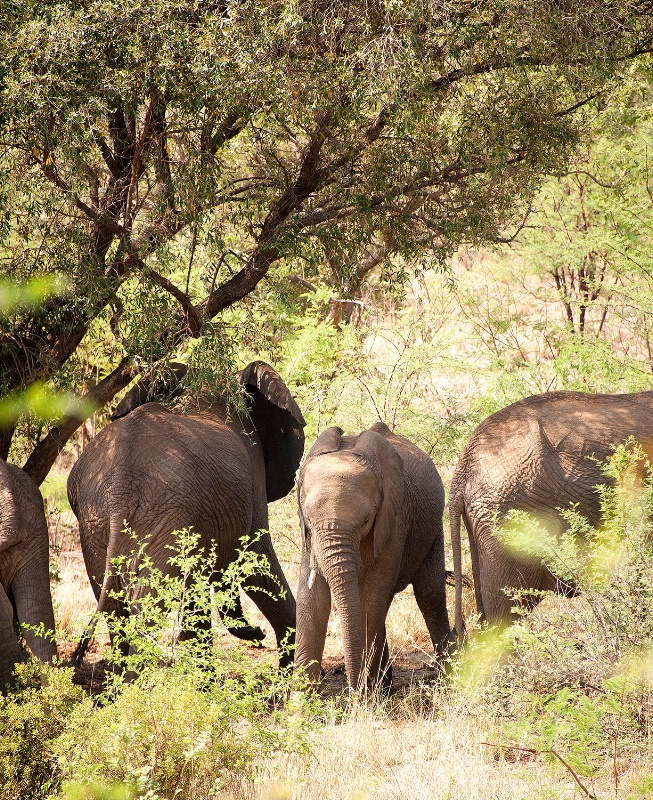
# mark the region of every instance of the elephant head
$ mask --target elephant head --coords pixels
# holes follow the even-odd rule
[[[385,596],[379,597],[379,624],[370,627],[369,618],[374,610],[362,608],[360,585],[370,564],[377,565],[389,539],[401,538],[400,529],[405,518],[402,508],[405,489],[403,462],[395,447],[375,428],[354,437],[343,437],[341,428],[327,430],[319,437],[301,468],[298,483],[300,523],[304,547],[310,559],[309,589],[316,576],[323,576],[332,594],[342,623],[346,672],[350,688],[358,689],[366,659],[376,664],[385,643],[385,615],[393,593],[394,577]]]

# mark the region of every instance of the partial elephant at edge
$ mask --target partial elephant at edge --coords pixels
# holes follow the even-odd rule
[[[528,606],[536,605],[539,591],[569,591],[538,558],[521,558],[507,551],[496,535],[497,527],[512,509],[527,512],[544,524],[552,536],[558,535],[567,525],[559,510],[573,507],[595,527],[600,524],[601,502],[596,487],[608,481],[601,468],[614,452],[614,447],[631,438],[639,442],[648,457],[653,459],[653,391],[614,395],[558,391],[532,396],[514,403],[488,417],[471,435],[460,457],[452,480],[449,505],[455,580],[455,627],[458,634],[463,633],[462,594],[461,518],[468,533],[477,610],[490,624],[514,620],[512,590],[536,590]]]
[[[49,538],[42,496],[37,486],[23,470],[12,464],[0,460],[0,685],[10,681],[15,664],[25,660],[16,631],[17,627],[32,653],[42,661],[50,661],[58,654],[54,637],[55,624],[50,585],[49,554]],[[35,631],[41,626],[46,635],[40,635]]]

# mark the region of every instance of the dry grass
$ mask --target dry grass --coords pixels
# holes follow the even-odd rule
[[[315,732],[312,758],[308,760],[293,758],[266,765],[261,788],[253,795],[262,800],[305,800],[434,800],[456,798],[471,800],[506,800],[515,798],[578,798],[578,788],[570,775],[552,776],[549,768],[540,760],[531,756],[529,761],[508,760],[495,749],[484,744],[491,736],[491,724],[483,715],[482,706],[462,708],[435,693],[436,710],[403,718],[401,708],[392,715],[378,709],[354,706],[343,720],[330,720]]]
[[[58,637],[66,640],[75,639],[81,635],[84,626],[96,608],[96,601],[86,571],[81,552],[72,551],[61,554],[59,558],[59,580],[52,586],[53,600]]]

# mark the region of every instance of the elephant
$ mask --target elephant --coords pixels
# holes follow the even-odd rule
[[[151,401],[168,401],[183,395],[183,380],[189,370],[186,364],[178,362],[166,362],[153,379],[152,373],[141,378],[125,395],[110,416],[111,422],[121,418],[145,403]],[[218,606],[217,610],[225,626],[230,633],[238,638],[248,641],[261,641],[265,635],[259,626],[249,626],[244,616],[239,593],[231,598],[230,606],[227,610]],[[79,661],[79,652],[77,651],[76,660]]]
[[[297,601],[297,636],[295,667],[303,667],[311,681],[319,678],[332,594],[342,624],[347,681],[351,691],[365,691],[382,680],[386,687],[392,685],[385,622],[393,596],[412,582],[417,603],[425,620],[436,652],[441,655],[449,645],[450,629],[446,603],[443,523],[444,491],[441,479],[430,457],[405,437],[395,434],[381,420],[358,435],[344,436],[341,427],[330,427],[319,436],[300,469],[298,477],[298,506],[303,545]]]
[[[464,520],[469,539],[477,610],[489,623],[505,623],[513,619],[513,602],[503,589],[537,590],[527,601],[530,608],[538,602],[537,591],[573,592],[573,587],[564,586],[540,560],[508,552],[496,536],[497,526],[512,509],[521,510],[535,516],[553,536],[559,535],[567,526],[559,510],[573,507],[595,527],[601,522],[601,502],[596,487],[608,481],[600,466],[614,452],[614,447],[633,437],[638,440],[648,456],[653,456],[653,392],[609,395],[567,391],[556,391],[524,398],[491,415],[475,429],[465,446],[456,467],[450,489],[449,506],[455,582],[455,629],[458,635],[463,632],[460,521]]]
[[[42,497],[37,486],[21,468],[0,460],[0,685],[10,682],[15,664],[24,660],[16,629],[20,627],[21,634],[32,653],[42,661],[50,661],[58,654],[54,637],[55,624],[50,586],[49,557],[49,538]]]
[[[132,554],[135,542],[122,532],[127,524],[157,569],[171,575],[169,560],[173,531],[192,528],[206,552],[216,547],[216,561],[209,566],[215,577],[235,559],[241,538],[264,530],[250,549],[268,559],[271,576],[250,577],[244,589],[269,621],[279,644],[284,640],[292,645],[295,625],[295,600],[278,561],[268,530],[268,503],[285,496],[294,487],[294,477],[303,454],[305,418],[277,372],[263,361],[255,361],[236,376],[248,395],[248,413],[231,413],[219,402],[202,401],[198,408],[181,413],[151,401],[138,405],[127,399],[133,410],[112,422],[90,442],[71,471],[68,482],[68,498],[79,523],[81,544],[87,571],[97,599],[97,612],[112,612],[119,617],[128,613],[128,604],[143,591],[138,586],[124,602],[114,596],[121,588],[112,563],[117,556]],[[286,666],[293,658],[284,651],[280,662]],[[142,386],[131,391],[143,396]]]

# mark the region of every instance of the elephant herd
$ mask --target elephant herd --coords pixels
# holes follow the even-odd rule
[[[595,487],[607,480],[599,464],[610,456],[613,446],[633,437],[653,457],[653,392],[618,395],[553,392],[526,398],[488,417],[472,434],[457,464],[450,488],[449,507],[455,583],[455,630],[451,631],[446,603],[443,516],[445,501],[443,483],[428,454],[380,422],[358,435],[347,436],[336,426],[322,432],[303,461],[305,419],[287,387],[273,368],[257,360],[236,376],[247,394],[247,409],[235,414],[218,402],[203,401],[180,413],[148,401],[148,382],[140,381],[119,404],[112,421],[86,448],[69,475],[68,496],[78,522],[85,565],[101,611],[123,616],[143,589],[131,586],[127,597],[113,561],[134,551],[134,535],[155,566],[168,573],[172,531],[192,528],[206,552],[215,554],[207,568],[215,579],[235,558],[242,538],[255,535],[251,549],[268,559],[269,575],[251,576],[244,588],[273,628],[278,644],[295,641],[294,663],[318,680],[332,598],[341,620],[347,681],[352,690],[391,680],[385,623],[392,597],[411,583],[436,653],[442,655],[463,628],[462,597],[461,518],[468,533],[477,610],[490,622],[505,621],[511,616],[511,589],[556,590],[557,579],[538,559],[506,551],[496,534],[497,525],[512,508],[530,512],[556,536],[566,525],[561,511],[572,505],[595,526],[600,520],[600,498]],[[20,468],[0,461],[0,684],[10,680],[14,664],[24,658],[18,634],[36,657],[47,661],[55,657],[54,624],[49,578],[48,536],[41,494]],[[287,495],[296,483],[302,551],[297,603],[277,559],[268,530],[268,503]],[[261,639],[261,631],[240,621],[231,631],[245,639]],[[281,664],[294,660],[284,649]]]

